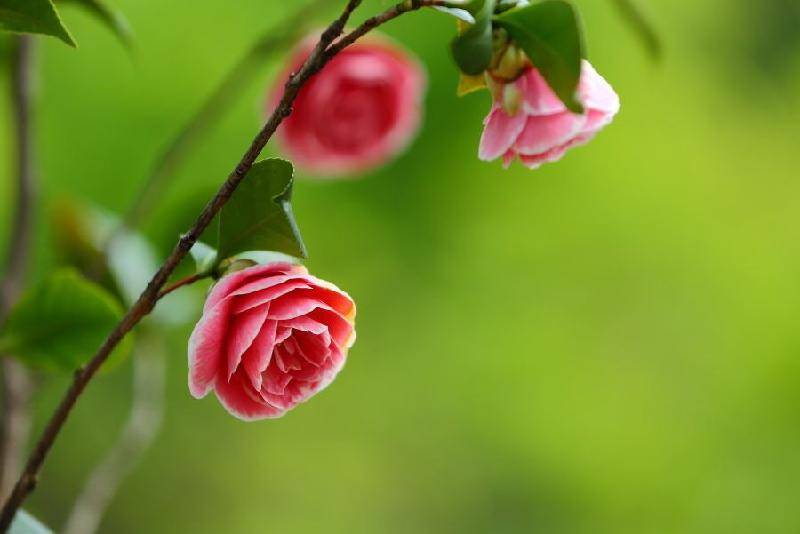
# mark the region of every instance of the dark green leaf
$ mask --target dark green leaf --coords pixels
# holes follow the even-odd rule
[[[73,370],[81,366],[100,346],[108,334],[122,317],[123,311],[118,302],[101,287],[87,280],[71,269],[61,269],[28,291],[12,311],[0,340],[3,350],[34,366],[54,369]],[[115,353],[115,359],[121,358],[130,351],[130,336],[120,344]]]
[[[612,0],[625,20],[637,35],[648,52],[653,59],[658,60],[661,55],[661,43],[657,33],[639,4],[636,0]]]
[[[101,0],[55,0],[59,4],[73,4],[82,7],[95,17],[109,29],[110,29],[126,48],[130,50],[132,47],[133,41],[131,29],[127,21],[118,10],[113,9]]]
[[[47,35],[57,37],[71,46],[77,46],[68,31],[64,26],[51,0],[0,0],[0,30],[22,33],[30,33]]]
[[[52,531],[30,514],[23,510],[19,510],[16,514],[9,530],[9,534],[52,534]]]
[[[488,68],[491,62],[493,53],[492,42],[492,16],[496,0],[474,0],[464,5],[465,9],[473,15],[475,23],[470,25],[452,41],[451,48],[454,59],[462,72],[469,75],[478,75]]]
[[[291,197],[293,181],[293,168],[290,162],[280,159],[268,159],[255,163],[221,212],[219,218],[219,259],[225,259],[241,252],[256,250],[264,250],[281,252],[297,257],[306,257],[306,251],[291,209]]]
[[[544,0],[539,2],[505,12],[495,17],[495,22],[507,30],[513,41],[522,48],[556,94],[571,111],[579,113],[584,110],[577,96],[577,90],[581,72],[581,59],[583,55],[582,37],[577,15],[572,5],[564,0]]]

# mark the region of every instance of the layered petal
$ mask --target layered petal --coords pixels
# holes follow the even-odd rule
[[[514,151],[521,155],[536,155],[545,153],[564,144],[580,132],[586,123],[586,116],[565,112],[552,115],[529,116],[525,128],[514,143]]]
[[[216,381],[215,392],[220,402],[226,409],[230,413],[241,420],[248,421],[279,417],[283,415],[284,410],[270,404],[261,397],[240,374],[236,373],[230,381],[220,378]]]
[[[582,63],[582,71],[579,89],[579,93],[586,108],[605,112],[613,116],[620,110],[620,102],[619,97],[608,82],[600,75],[588,61],[584,60]]]
[[[481,138],[479,150],[479,157],[481,160],[488,161],[498,158],[511,148],[526,125],[527,117],[525,113],[520,112],[510,117],[500,106],[495,106],[485,120],[485,127]]]
[[[588,62],[583,61],[579,92],[586,111],[582,114],[575,114],[566,109],[536,68],[531,68],[514,82],[516,88],[523,96],[522,110],[513,116],[507,115],[502,109],[499,102],[495,103],[486,121],[479,150],[480,160],[491,160],[501,157],[506,168],[517,158],[528,168],[535,169],[545,163],[557,161],[571,148],[586,143],[600,130],[612,121],[620,106],[618,96],[607,82]],[[497,90],[495,94],[499,95],[505,92]]]
[[[189,339],[188,347],[189,361],[189,387],[191,394],[197,398],[203,398],[211,388],[221,365],[223,345],[227,331],[229,304],[223,301],[206,312],[195,327]]]
[[[344,364],[346,352],[354,340],[355,304],[349,296],[334,285],[309,275],[304,268],[284,263],[276,263],[245,269],[224,277],[212,290],[202,316],[189,340],[189,384],[192,395],[202,397],[213,388],[224,407],[239,419],[248,420],[276,417],[312,396],[329,383]]]
[[[276,335],[278,322],[273,320],[266,320],[257,336],[245,353],[242,359],[242,366],[246,375],[247,375],[255,389],[258,390],[262,387],[262,375],[269,365],[276,342]]]
[[[411,55],[386,39],[372,37],[351,45],[332,58],[319,73],[308,81],[299,92],[294,104],[294,112],[284,120],[278,133],[283,146],[297,165],[319,176],[333,176],[362,172],[383,164],[404,150],[418,129],[426,80],[423,68]],[[276,100],[282,93],[284,80],[302,64],[312,47],[307,40],[298,49],[272,93],[270,108],[274,108]]]
[[[537,69],[531,68],[516,82],[518,88],[524,96],[524,108],[527,114],[532,115],[547,115],[565,112],[566,108],[549,86],[546,81]]]

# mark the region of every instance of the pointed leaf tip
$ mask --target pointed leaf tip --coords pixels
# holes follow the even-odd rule
[[[69,31],[63,24],[52,0],[0,0],[0,30],[21,33],[26,33],[46,35],[58,38],[67,44],[73,47],[77,46]]]
[[[262,250],[280,252],[296,257],[305,258],[307,253],[292,211],[291,202],[293,183],[293,167],[290,162],[277,158],[256,162],[220,213],[218,241],[219,259],[225,259],[241,252]]]

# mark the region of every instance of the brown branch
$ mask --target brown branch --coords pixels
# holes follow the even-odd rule
[[[32,82],[34,58],[34,42],[31,36],[15,37],[13,58],[11,69],[11,96],[16,144],[15,153],[17,184],[15,209],[7,255],[7,263],[3,278],[0,282],[0,327],[7,319],[11,308],[18,299],[22,290],[30,253],[33,230],[34,207],[36,199],[36,188],[33,164],[31,125],[32,121]],[[7,496],[21,468],[22,457],[29,430],[29,402],[31,383],[27,368],[4,354],[2,358],[3,378],[3,431],[0,454],[0,495]]]
[[[343,50],[365,35],[379,26],[396,18],[405,13],[429,6],[443,6],[447,2],[436,0],[407,0],[397,4],[383,12],[366,20],[356,28],[331,45],[326,51],[326,55],[329,59]]]
[[[285,85],[284,93],[278,105],[239,162],[212,199],[203,210],[189,231],[183,235],[137,301],[128,311],[86,366],[76,372],[73,381],[44,429],[31,454],[23,472],[0,513],[0,531],[7,530],[16,512],[30,492],[34,489],[39,471],[48,453],[77,400],[91,379],[119,343],[154,307],[162,287],[247,174],[258,156],[283,120],[291,114],[293,104],[300,89],[307,80],[322,69],[333,56],[328,48],[341,33],[351,14],[362,0],[349,0],[342,14],[326,28],[312,52],[298,71],[291,76]],[[443,4],[440,0],[407,0],[388,11],[401,13],[426,6]],[[379,25],[373,24],[370,29]],[[391,20],[395,15],[386,19]]]
[[[8,356],[4,356],[2,360],[3,386],[3,407],[2,450],[0,460],[2,464],[2,479],[0,479],[0,495],[4,498],[10,493],[17,478],[22,468],[23,455],[30,432],[31,422],[30,400],[33,388],[33,383],[30,374],[23,364]]]
[[[161,152],[155,161],[138,194],[118,226],[107,239],[102,248],[103,252],[94,269],[102,269],[101,263],[114,240],[118,238],[126,228],[136,228],[152,211],[154,206],[181,166],[209,132],[213,131],[226,112],[260,71],[261,64],[273,54],[290,46],[304,35],[317,20],[319,12],[330,4],[330,0],[311,0],[283,20],[270,26],[237,61],[183,127]],[[132,465],[147,449],[155,438],[164,408],[163,382],[164,354],[150,355],[138,349],[138,342],[133,364],[134,392],[131,401],[129,421],[103,460],[94,467],[73,507],[64,528],[65,534],[91,534],[97,530],[107,508]],[[160,298],[186,283],[160,291]],[[11,478],[5,495],[15,480]],[[16,477],[17,468],[12,476]]]
[[[177,169],[200,141],[204,135],[213,130],[225,112],[247,86],[259,71],[258,66],[271,54],[293,44],[311,28],[316,19],[314,15],[325,6],[330,5],[330,0],[312,0],[279,24],[279,29],[272,27],[259,37],[255,42],[234,65],[191,118],[163,150],[155,162],[142,188],[123,219],[121,227],[109,240],[113,239],[123,228],[138,226],[154,202],[161,194],[170,179],[174,178]]]

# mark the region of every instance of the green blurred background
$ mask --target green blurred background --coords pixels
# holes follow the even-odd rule
[[[430,74],[424,126],[409,152],[381,171],[357,181],[300,182],[295,189],[295,212],[311,253],[309,269],[352,293],[359,305],[358,339],[344,371],[328,390],[280,420],[245,424],[230,417],[213,398],[194,401],[186,388],[186,325],[170,336],[166,420],[158,440],[122,486],[102,526],[103,532],[568,533],[787,533],[800,531],[800,280],[800,78],[798,8],[793,0],[652,0],[646,5],[666,44],[662,64],[652,64],[608,1],[580,0],[592,61],[622,95],[622,114],[594,142],[537,171],[479,162],[475,156],[488,94],[455,98],[456,72],[447,55],[453,20],[434,12],[407,15],[384,29],[421,57]],[[153,159],[254,37],[294,8],[294,2],[185,0],[162,2],[114,0],[135,29],[139,54],[132,63],[108,32],[78,10],[64,8],[65,19],[81,45],[78,51],[42,38],[38,120],[39,166],[46,200],[68,194],[119,211],[127,206]],[[127,416],[131,370],[130,362],[92,384],[54,450],[28,508],[53,527],[60,527],[94,460],[107,449]],[[263,73],[185,167],[145,229],[165,253],[195,206],[219,184],[258,128],[265,89],[280,63],[264,64]],[[36,403],[38,429],[64,389],[68,377],[45,376]],[[53,265],[48,246],[47,209],[42,209],[36,275]],[[9,162],[0,166],[2,225],[7,224]],[[390,4],[371,0],[358,13],[362,18]],[[1,153],[9,154],[8,126],[3,126]],[[2,125],[11,120],[3,102]]]

